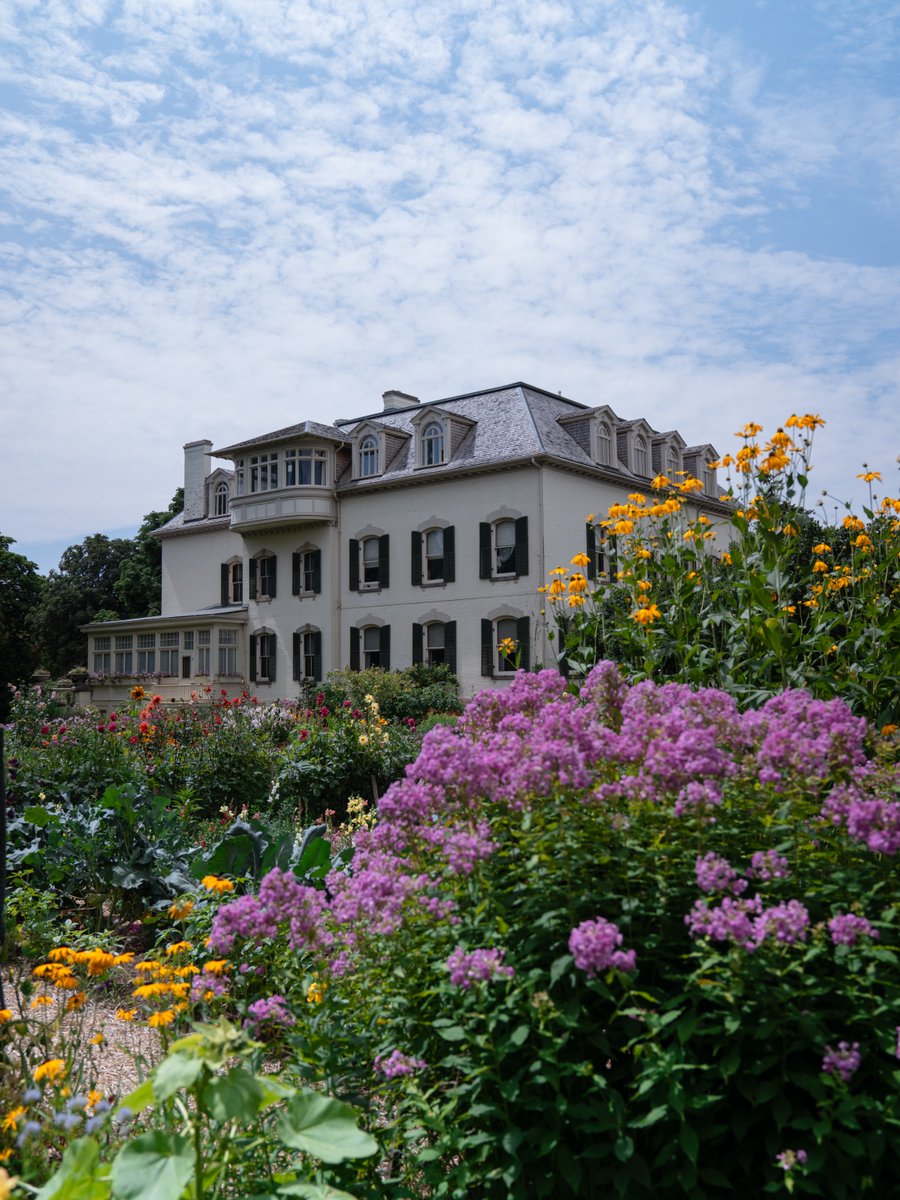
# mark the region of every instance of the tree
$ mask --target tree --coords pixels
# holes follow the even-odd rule
[[[142,617],[159,613],[161,582],[161,546],[152,533],[183,509],[183,489],[178,488],[167,510],[147,513],[135,539],[111,539],[103,534],[90,535],[81,543],[71,546],[62,554],[58,571],[49,572],[42,601],[32,617],[32,626],[41,648],[42,663],[51,673],[60,674],[84,662],[86,639],[80,627],[98,618],[110,620]]]
[[[130,617],[157,615],[160,610],[161,572],[161,545],[159,539],[152,534],[183,510],[183,488],[178,488],[167,510],[150,512],[145,516],[133,543],[133,553],[121,566],[114,590],[123,614]]]
[[[38,664],[38,649],[30,627],[29,616],[38,605],[42,594],[43,582],[36,565],[24,556],[9,550],[16,540],[11,537],[0,535],[0,722],[7,720],[9,701],[9,684],[21,684],[30,677]]]
[[[83,542],[67,548],[61,557],[58,571],[49,571],[41,603],[33,614],[32,626],[41,648],[41,664],[53,674],[61,675],[74,666],[84,664],[86,640],[79,627],[90,622],[101,608],[120,616],[115,591],[115,584],[121,567],[133,552],[133,542],[129,539],[111,539],[102,533],[87,536]]]

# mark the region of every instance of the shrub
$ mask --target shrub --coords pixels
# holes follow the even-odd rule
[[[254,896],[220,909],[212,927],[212,948],[254,965],[252,1003],[276,989],[296,1022],[278,1040],[341,1095],[368,1096],[381,1136],[391,1166],[388,1179],[368,1175],[368,1192],[456,1197],[719,1197],[776,1193],[787,1183],[800,1195],[848,1197],[889,1193],[900,1173],[897,1133],[898,887],[894,856],[900,847],[896,744],[876,737],[842,702],[791,691],[743,714],[724,692],[645,682],[628,689],[610,663],[599,665],[575,697],[556,673],[519,674],[505,692],[478,695],[455,727],[431,730],[413,769],[381,799],[379,824],[356,832],[353,868],[329,875],[327,898],[275,871]]]
[[[756,703],[787,687],[805,687],[820,698],[843,696],[855,710],[879,724],[895,722],[900,681],[900,519],[900,499],[883,498],[876,506],[870,484],[881,476],[868,470],[861,475],[870,485],[870,501],[861,518],[849,511],[839,524],[825,529],[804,508],[813,434],[820,417],[793,417],[764,444],[756,439],[762,427],[750,424],[741,432],[742,448],[715,466],[727,469],[729,515],[716,529],[707,517],[691,511],[690,494],[704,485],[689,476],[676,484],[662,475],[653,480],[649,496],[636,492],[594,525],[594,536],[607,554],[610,576],[593,584],[584,576],[588,555],[577,554],[569,564],[577,570],[556,569],[543,591],[554,615],[561,656],[575,675],[582,677],[599,656],[617,660],[632,680],[650,678],[724,687],[743,704]]]

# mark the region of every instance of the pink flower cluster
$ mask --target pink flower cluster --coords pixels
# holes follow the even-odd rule
[[[822,1060],[821,1069],[825,1074],[837,1074],[844,1082],[848,1082],[859,1068],[861,1061],[858,1042],[850,1043],[841,1040],[836,1050],[829,1045],[826,1046],[826,1053]]]
[[[568,946],[577,967],[593,977],[598,973],[612,968],[625,972],[633,972],[636,968],[636,950],[619,950],[624,938],[617,926],[601,917],[583,922],[571,931]]]
[[[287,927],[291,948],[325,948],[331,941],[324,918],[328,903],[323,892],[301,885],[293,873],[275,868],[262,879],[258,897],[245,895],[219,908],[214,918],[208,945],[214,954],[229,954],[237,937],[260,942],[270,941],[276,937],[280,927]]]
[[[851,914],[838,913],[827,922],[833,944],[854,946],[860,937],[866,937],[874,940],[879,938],[879,933],[866,918]]]
[[[244,1027],[257,1033],[264,1025],[272,1025],[289,1028],[296,1024],[295,1018],[288,1008],[284,997],[278,994],[273,995],[256,1001],[248,1006],[248,1016],[244,1023]]]
[[[715,941],[729,942],[751,953],[768,939],[783,945],[792,945],[807,939],[810,920],[808,910],[797,900],[764,908],[762,898],[758,895],[748,899],[737,900],[727,896],[717,905],[711,905],[705,900],[698,900],[684,919],[693,938],[707,937]]]
[[[473,984],[500,978],[512,978],[515,974],[514,967],[504,964],[505,948],[482,948],[467,952],[462,946],[458,946],[447,959],[446,964],[449,971],[451,984],[466,989],[472,988]]]
[[[428,1066],[424,1060],[405,1054],[398,1049],[394,1049],[389,1056],[377,1056],[374,1061],[374,1070],[388,1080],[392,1079],[413,1076]]]

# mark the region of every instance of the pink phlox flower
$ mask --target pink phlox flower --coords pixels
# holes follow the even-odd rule
[[[743,893],[748,885],[746,880],[742,879],[732,865],[724,858],[711,851],[695,860],[695,874],[698,887],[706,893],[721,892],[730,892],[736,895]]]
[[[833,944],[854,946],[860,937],[865,937],[878,940],[880,934],[867,919],[851,913],[838,913],[828,921],[828,927]]]
[[[795,899],[783,904],[779,904],[765,909],[757,918],[755,924],[758,945],[764,940],[770,938],[783,945],[792,945],[807,939],[810,922],[809,913],[805,906]]]
[[[755,852],[751,859],[751,866],[749,875],[764,882],[771,882],[772,880],[789,878],[790,874],[788,860],[773,850]]]
[[[850,1043],[841,1040],[836,1050],[829,1045],[826,1045],[826,1053],[822,1060],[821,1069],[825,1074],[837,1074],[844,1082],[848,1082],[859,1068],[861,1061],[858,1042]]]
[[[412,1076],[427,1067],[425,1060],[406,1054],[395,1048],[388,1056],[377,1055],[374,1061],[374,1070],[387,1079],[392,1079]]]
[[[473,951],[467,951],[461,946],[457,946],[446,960],[446,966],[450,973],[450,983],[467,990],[476,983],[502,978],[511,978],[516,973],[512,967],[504,963],[505,948],[480,948]]]
[[[601,917],[598,917],[581,923],[571,931],[567,947],[573,956],[576,967],[593,977],[598,973],[611,968],[628,973],[636,971],[636,953],[634,949],[620,950],[623,940],[623,935],[615,924]]]

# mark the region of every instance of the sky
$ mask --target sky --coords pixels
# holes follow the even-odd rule
[[[681,433],[687,441],[734,450],[734,431],[752,419],[771,432],[793,412],[821,414],[810,491],[861,503],[863,462],[884,475],[883,493],[897,496],[900,441],[900,4],[883,0],[318,0],[4,0],[0,13],[0,530],[46,573],[65,547],[95,532],[132,536],[145,512],[166,508],[183,475],[183,443],[205,437],[222,446],[303,420],[330,421],[380,410],[382,391],[396,388],[428,401],[520,380]]]

